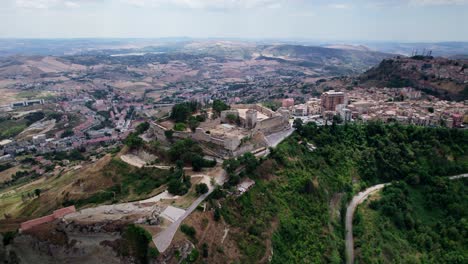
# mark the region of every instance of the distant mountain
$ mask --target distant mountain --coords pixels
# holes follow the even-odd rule
[[[450,57],[456,55],[464,54],[468,54],[468,42],[453,42],[419,43],[409,43],[387,42],[364,42],[359,44],[361,44],[366,46],[373,50],[390,53],[397,54],[401,54],[407,56],[411,56],[415,53],[422,55],[427,55],[428,52],[432,52],[431,56],[435,56]]]
[[[327,71],[333,72],[337,75],[358,74],[363,72],[371,67],[376,65],[384,59],[395,56],[387,53],[350,49],[341,49],[309,46],[293,45],[276,45],[274,46],[266,46],[260,49],[261,58],[276,59],[284,61],[288,61],[291,63],[309,67],[320,67]]]
[[[462,100],[468,99],[468,60],[453,60],[445,58],[436,58],[429,56],[416,56],[412,57],[401,57],[383,60],[379,65],[369,70],[360,77],[361,85],[367,86],[386,87],[413,87],[445,99]]]

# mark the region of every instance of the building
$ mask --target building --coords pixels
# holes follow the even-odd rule
[[[44,134],[39,134],[32,137],[32,139],[33,144],[39,145],[37,144],[45,143],[46,141],[46,135]]]
[[[323,111],[336,111],[336,106],[338,105],[345,104],[345,94],[342,92],[336,92],[332,90],[322,94],[321,99],[321,105],[323,109]]]
[[[250,129],[252,129],[256,126],[257,120],[257,111],[253,109],[248,109],[246,113],[246,127]]]
[[[307,116],[308,114],[308,109],[307,105],[303,104],[295,106],[293,112],[295,116]]]
[[[286,98],[288,99],[283,99],[282,102],[282,107],[288,108],[294,106],[294,99],[292,98]]]
[[[453,127],[462,127],[463,121],[463,115],[459,114],[452,114],[452,116],[451,116],[453,120]]]

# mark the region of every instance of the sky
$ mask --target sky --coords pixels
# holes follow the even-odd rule
[[[151,38],[174,37],[213,38],[287,39],[372,41],[425,42],[450,41],[468,41],[468,0],[303,0],[0,0],[0,38]]]

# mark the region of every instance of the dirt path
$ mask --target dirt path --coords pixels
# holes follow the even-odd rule
[[[346,242],[345,240],[347,263],[350,264],[354,264],[354,248],[352,228],[352,222],[354,213],[357,206],[363,202],[370,194],[374,193],[388,185],[392,183],[386,183],[384,184],[380,184],[370,187],[364,191],[359,193],[355,196],[353,198],[347,208],[346,215],[345,230],[346,228]],[[450,180],[454,180],[468,177],[468,173],[449,177]]]

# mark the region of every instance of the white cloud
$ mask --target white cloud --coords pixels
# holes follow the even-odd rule
[[[186,8],[199,9],[222,9],[245,8],[265,7],[268,8],[281,8],[281,3],[285,0],[120,0],[123,2],[132,5],[140,7],[151,7],[165,5],[169,5]]]
[[[65,1],[64,4],[66,7],[73,8],[77,8],[81,6],[78,4],[78,3],[70,1]]]
[[[49,7],[57,4],[58,2],[58,0],[16,0],[16,3],[17,7],[24,8],[43,9],[49,8]]]
[[[350,6],[346,4],[335,3],[337,4],[333,4],[327,5],[331,8],[338,9],[348,9]]]
[[[81,3],[88,2],[86,3],[97,2],[100,0],[14,0],[15,5],[19,8],[32,9],[44,9],[61,7],[72,8],[79,8]]]
[[[409,3],[413,5],[457,5],[468,4],[468,0],[409,0]]]

